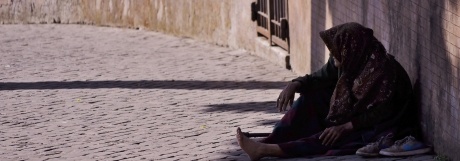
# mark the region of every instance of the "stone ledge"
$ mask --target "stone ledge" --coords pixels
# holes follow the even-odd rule
[[[271,46],[266,38],[262,37],[257,37],[256,39],[255,48],[255,52],[253,52],[253,54],[262,58],[286,68],[287,69],[291,69],[290,62],[289,64],[290,58],[290,57],[287,51],[277,46]]]

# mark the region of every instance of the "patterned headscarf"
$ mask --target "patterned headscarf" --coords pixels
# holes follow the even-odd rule
[[[340,76],[331,99],[330,109],[326,120],[333,125],[337,125],[345,123],[349,121],[359,113],[377,106],[387,101],[393,96],[395,84],[395,73],[390,61],[390,57],[383,46],[373,35],[373,30],[365,27],[357,23],[346,23],[321,32],[320,36],[323,40],[333,56],[341,63],[340,69],[342,73]]]

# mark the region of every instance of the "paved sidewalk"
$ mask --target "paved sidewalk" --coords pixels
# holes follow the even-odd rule
[[[274,123],[283,116],[276,111],[274,102],[285,83],[295,77],[293,73],[243,51],[219,47],[188,39],[174,37],[152,32],[124,29],[71,25],[0,25],[0,97],[2,106],[0,110],[0,161],[19,160],[155,160],[249,160],[238,147],[234,136],[236,127],[241,127],[243,131],[260,132],[269,132]],[[417,156],[409,158],[383,158],[369,159],[353,156],[285,159],[290,161],[299,160],[432,160],[433,156]],[[263,160],[279,160],[279,158],[267,158]]]

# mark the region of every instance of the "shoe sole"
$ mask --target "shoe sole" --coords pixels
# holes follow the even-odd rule
[[[425,149],[420,149],[411,151],[401,152],[394,152],[380,151],[379,154],[386,156],[408,156],[412,155],[423,154],[428,152],[431,151],[431,148],[423,148]]]
[[[379,156],[379,153],[370,153],[360,152],[356,152],[356,155],[367,157],[374,157]]]

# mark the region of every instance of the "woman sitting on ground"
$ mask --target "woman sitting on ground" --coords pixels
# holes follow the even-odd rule
[[[354,154],[357,149],[380,137],[392,133],[395,139],[408,135],[415,135],[414,128],[417,123],[417,115],[411,102],[413,94],[410,79],[401,65],[390,55],[386,51],[384,47],[373,35],[373,30],[356,23],[346,23],[321,32],[320,36],[328,48],[331,54],[328,62],[318,71],[306,76],[297,78],[287,85],[278,98],[277,105],[280,111],[285,111],[289,103],[292,107],[276,125],[272,133],[266,138],[259,142],[254,141],[244,136],[238,127],[237,132],[237,140],[240,146],[249,156],[254,161],[266,156],[285,157],[293,157],[323,155],[343,155]],[[295,91],[302,95],[293,103]]]

